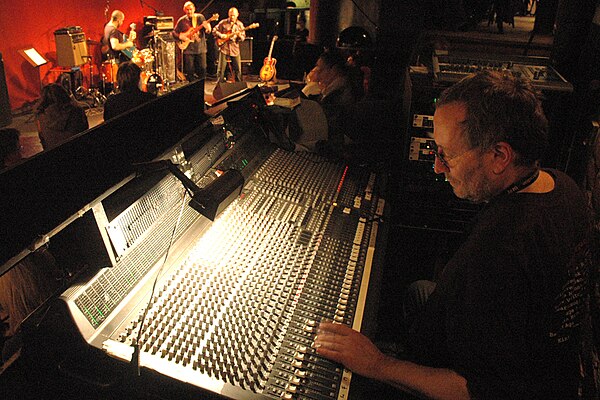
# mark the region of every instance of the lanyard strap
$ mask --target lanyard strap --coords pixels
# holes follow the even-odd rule
[[[522,190],[531,185],[538,178],[540,171],[537,167],[532,173],[526,176],[518,181],[514,183],[503,191],[500,195],[511,194]]]

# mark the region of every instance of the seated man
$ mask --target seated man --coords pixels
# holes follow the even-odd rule
[[[123,113],[144,103],[155,98],[155,94],[144,92],[140,89],[140,79],[141,69],[135,63],[128,61],[120,64],[117,73],[118,93],[110,95],[104,105],[104,119],[105,121]]]
[[[444,174],[458,197],[486,204],[466,240],[447,264],[409,333],[407,359],[401,360],[382,354],[366,337],[344,325],[322,322],[313,344],[318,354],[341,363],[356,373],[388,384],[422,398],[449,399],[578,399],[582,331],[588,321],[587,298],[591,262],[589,217],[585,198],[573,180],[560,171],[540,168],[539,162],[547,142],[547,122],[539,99],[529,82],[498,72],[484,72],[466,78],[444,92],[439,99],[434,116],[435,172]]]
[[[317,147],[322,154],[340,156],[343,152],[343,146],[351,140],[347,135],[349,128],[346,124],[351,112],[351,108],[361,96],[357,83],[353,81],[349,68],[343,56],[337,50],[328,50],[321,54],[317,61],[315,68],[308,75],[309,83],[303,90],[304,94],[320,103],[326,116],[328,128],[328,140],[324,141]]]

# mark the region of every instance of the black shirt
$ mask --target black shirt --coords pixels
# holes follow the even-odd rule
[[[414,361],[429,366],[452,369],[466,378],[471,396],[483,399],[576,399],[579,370],[578,354],[581,324],[586,312],[584,308],[584,293],[588,284],[587,275],[591,263],[589,222],[585,198],[573,181],[560,171],[547,170],[555,179],[555,189],[545,194],[515,193],[494,198],[480,214],[469,237],[446,266],[411,337],[411,347]]]

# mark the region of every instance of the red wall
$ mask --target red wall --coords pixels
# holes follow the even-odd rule
[[[143,15],[154,15],[154,11],[146,5],[142,6],[140,1],[128,0],[43,0],[32,1],[4,0],[0,13],[0,51],[3,57],[11,109],[15,110],[38,99],[40,92],[40,77],[45,84],[55,81],[61,73],[50,71],[57,67],[54,31],[67,26],[80,25],[88,38],[98,42],[101,38],[105,21],[105,10],[108,4],[107,18],[115,8],[125,12],[125,26],[121,29],[128,28],[130,23],[135,22],[140,32],[143,25]],[[183,14],[182,7],[184,0],[177,1],[161,0],[143,1],[164,12],[165,16],[172,16],[176,19]],[[33,47],[50,62],[38,69],[34,68],[19,54],[17,50]],[[89,52],[95,56],[94,62],[100,63],[98,46],[88,46]],[[88,78],[89,70],[86,66],[84,70],[84,79]],[[94,74],[99,72],[94,68]]]

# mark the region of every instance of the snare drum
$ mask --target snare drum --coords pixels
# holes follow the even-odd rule
[[[117,82],[117,78],[118,64],[115,62],[111,60],[112,61],[106,61],[102,63],[101,69],[102,77],[104,81],[104,82],[115,83]]]
[[[150,72],[151,73],[142,72],[141,77],[142,87],[142,91],[151,93],[156,94],[161,90],[163,90],[163,81],[159,74]]]

